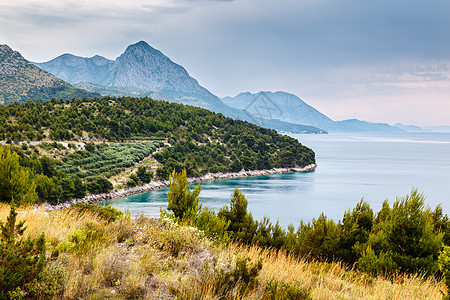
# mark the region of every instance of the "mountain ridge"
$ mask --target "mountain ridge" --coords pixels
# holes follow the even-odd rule
[[[28,101],[42,102],[54,98],[60,98],[65,99],[101,96],[99,94],[88,92],[77,88],[69,84],[49,73],[37,67],[22,56],[19,52],[12,49],[7,44],[0,45],[0,104],[8,104],[16,101],[22,103]]]
[[[228,106],[220,99],[198,83],[196,79],[190,76],[185,68],[174,62],[160,51],[143,41],[127,46],[125,51],[114,61],[105,59],[103,66],[98,66],[92,62],[94,57],[86,58],[63,54],[54,59],[47,62],[34,64],[66,80],[71,83],[91,91],[99,92],[103,95],[118,96],[122,95],[133,96],[148,96],[163,100],[201,107],[232,118],[252,122],[256,120],[241,110]],[[261,119],[257,124],[265,127],[282,131],[291,131],[295,133],[307,132],[318,133],[326,133],[323,130],[301,124],[292,124],[278,120]]]
[[[335,121],[305,102],[297,96],[288,92],[280,91],[273,92],[269,91],[261,91],[256,93],[246,92],[240,93],[234,97],[227,97],[221,98],[225,103],[235,108],[242,109],[254,114],[262,113],[260,108],[276,112],[274,117],[282,121],[297,124],[302,124],[312,126],[323,129],[329,132],[359,132],[363,131],[384,132],[399,132],[404,130],[385,123],[369,122],[356,119],[351,119],[339,121]]]
[[[129,45],[121,55],[114,60],[109,60],[101,56],[94,56],[90,58],[71,56],[64,54],[50,61],[36,64],[55,75],[88,90],[99,92],[103,95],[118,96],[122,95],[160,97],[164,100],[205,108],[232,118],[251,122],[269,128],[288,132],[290,131],[299,132],[310,131],[311,127],[319,128],[323,131],[394,131],[401,130],[386,124],[349,120],[336,122],[306,103],[295,95],[281,91],[275,92],[260,92],[256,94],[245,92],[233,97],[226,97],[221,99],[199,84],[197,80],[189,75],[188,71],[182,66],[174,62],[160,51],[143,41],[133,44]],[[254,97],[267,97],[260,103],[254,103]],[[302,125],[304,128],[297,128],[296,125]],[[312,132],[319,133],[320,129]]]

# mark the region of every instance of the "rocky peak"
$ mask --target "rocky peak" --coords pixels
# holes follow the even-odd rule
[[[9,76],[14,74],[17,70],[31,65],[19,52],[13,50],[7,45],[0,45],[0,75],[4,75]]]

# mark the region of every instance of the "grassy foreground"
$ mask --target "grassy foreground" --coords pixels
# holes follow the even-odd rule
[[[431,277],[425,279],[415,275],[395,275],[388,277],[375,277],[353,270],[349,270],[336,263],[308,262],[288,256],[284,253],[257,247],[244,247],[234,244],[227,246],[220,245],[205,237],[203,233],[192,227],[178,225],[166,219],[157,220],[141,217],[133,220],[126,213],[120,214],[112,210],[95,211],[92,206],[48,212],[41,205],[17,209],[19,220],[24,220],[27,227],[23,237],[37,238],[41,233],[45,232],[47,264],[37,283],[30,287],[28,296],[42,299],[237,299],[441,299],[445,285]],[[0,204],[0,221],[5,222],[10,210],[10,205]]]

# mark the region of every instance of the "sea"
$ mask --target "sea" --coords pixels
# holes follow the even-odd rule
[[[324,213],[328,217],[338,222],[346,211],[353,208],[363,197],[376,212],[381,208],[383,201],[387,200],[392,204],[398,197],[402,197],[410,193],[412,189],[417,189],[426,196],[425,204],[433,209],[438,205],[442,205],[444,212],[450,215],[450,133],[347,133],[315,135],[290,135],[315,151],[318,168],[312,172],[304,173],[293,173],[221,180],[201,183],[202,189],[200,200],[203,206],[217,211],[222,207],[229,204],[232,192],[237,188],[244,193],[248,202],[248,210],[256,220],[260,220],[264,217],[268,217],[272,223],[278,221],[285,229],[290,223],[297,227],[300,221],[308,222]],[[129,211],[132,216],[143,214],[147,216],[158,217],[161,209],[167,209],[167,188],[150,192],[113,200],[105,203],[114,207]]]

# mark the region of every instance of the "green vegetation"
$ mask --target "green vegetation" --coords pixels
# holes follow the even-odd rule
[[[26,290],[32,288],[36,284],[35,280],[37,280],[45,265],[46,258],[45,255],[45,239],[42,233],[35,241],[29,238],[25,240],[21,239],[17,240],[23,234],[26,229],[24,226],[25,221],[16,222],[17,217],[17,213],[14,206],[11,206],[10,212],[5,224],[0,220],[0,230],[1,228],[0,238],[0,299],[20,299],[27,295]]]
[[[29,152],[28,156],[23,149],[17,147],[0,145],[0,189],[5,192],[0,193],[0,202],[9,203],[15,202],[20,205],[27,204],[32,204],[36,202],[47,202],[53,204],[66,201],[72,198],[81,198],[85,196],[87,187],[78,176],[69,177],[63,172],[57,172],[56,166],[59,162],[46,156],[39,157],[35,152]]]
[[[443,238],[449,232],[443,232],[442,228],[449,229],[450,222],[439,206],[434,211],[424,207],[424,196],[413,189],[411,194],[396,200],[391,208],[386,200],[382,208],[375,216],[367,202],[362,201],[352,210],[345,213],[343,220],[336,223],[332,220],[328,220],[323,214],[309,223],[301,222],[296,232],[292,224],[285,230],[277,223],[273,226],[267,218],[256,222],[247,211],[247,199],[237,188],[233,194],[229,206],[221,208],[217,216],[206,209],[202,211],[198,198],[200,190],[198,185],[192,193],[187,185],[187,178],[185,172],[172,175],[171,189],[177,192],[169,193],[169,209],[173,212],[172,217],[176,220],[195,225],[211,237],[227,242],[231,240],[249,245],[256,245],[266,248],[281,249],[298,257],[326,261],[342,261],[350,266],[356,265],[359,270],[372,274],[419,273],[427,276],[437,274],[438,270],[438,257],[445,244]],[[441,265],[448,265],[443,257]],[[183,205],[173,205],[174,201]]]
[[[29,204],[34,203],[37,199],[36,186],[28,169],[19,164],[19,157],[16,153],[12,152],[8,148],[0,146],[0,198],[0,202],[13,203],[14,201],[20,204]]]
[[[57,168],[57,170],[75,176],[86,179],[86,181],[91,181],[100,176],[107,178],[116,175],[125,170],[125,168],[134,166],[135,164],[151,154],[156,150],[157,146],[152,143],[130,144],[113,144],[108,146],[104,146],[95,152],[95,145],[87,143],[86,146],[86,151],[78,151],[71,155],[69,157],[63,165]],[[162,146],[158,141],[158,146]]]
[[[225,244],[207,239],[204,233],[192,227],[178,224],[163,215],[160,220],[139,217],[133,220],[125,213],[121,213],[111,208],[85,204],[67,209],[47,212],[43,207],[30,206],[20,208],[16,223],[26,220],[27,230],[23,233],[24,239],[38,240],[45,233],[45,262],[33,280],[20,283],[8,297],[16,299],[213,299],[328,299],[332,298],[339,299],[440,299],[445,285],[434,278],[404,275],[374,276],[349,269],[338,263],[309,262],[286,252],[257,246],[240,246],[233,243]],[[10,206],[0,204],[0,221],[6,220],[10,211]]]
[[[43,103],[27,103],[23,105],[16,103],[0,107],[0,139],[10,140],[14,142],[47,138],[55,140],[77,140],[89,138],[106,141],[137,140],[146,137],[155,137],[166,138],[171,146],[153,155],[162,166],[158,170],[156,175],[167,180],[174,169],[178,172],[185,168],[189,177],[212,172],[222,172],[259,169],[269,169],[275,167],[285,167],[304,166],[315,162],[315,156],[312,150],[300,144],[296,139],[281,135],[275,131],[263,128],[249,123],[236,120],[200,108],[142,98],[122,97],[118,98],[107,97],[100,99],[77,99],[70,101],[62,101],[54,100]]]
[[[439,298],[449,284],[449,248],[443,240],[450,222],[439,206],[434,211],[424,207],[424,197],[414,189],[411,194],[396,200],[391,208],[387,201],[378,213],[374,214],[369,205],[362,201],[352,210],[346,212],[342,221],[336,223],[322,215],[309,223],[301,223],[297,231],[290,225],[287,231],[266,219],[256,222],[247,210],[247,199],[237,188],[233,193],[229,204],[216,213],[202,206],[199,201],[200,185],[191,190],[187,181],[187,172],[171,173],[168,200],[168,212],[162,211],[160,221],[139,216],[135,221],[128,215],[111,208],[86,204],[78,204],[61,211],[45,212],[43,208],[30,207],[21,213],[30,228],[27,240],[13,240],[24,233],[23,220],[16,225],[17,214],[13,206],[5,224],[1,223],[2,233],[0,262],[20,248],[24,255],[14,259],[7,259],[0,276],[18,278],[10,285],[3,287],[6,292],[3,297],[51,299],[97,298],[134,299],[174,298],[179,299],[321,299],[331,296],[341,299],[368,298]],[[5,217],[8,206],[0,205],[0,220]],[[22,270],[29,270],[30,277],[21,275]]]

